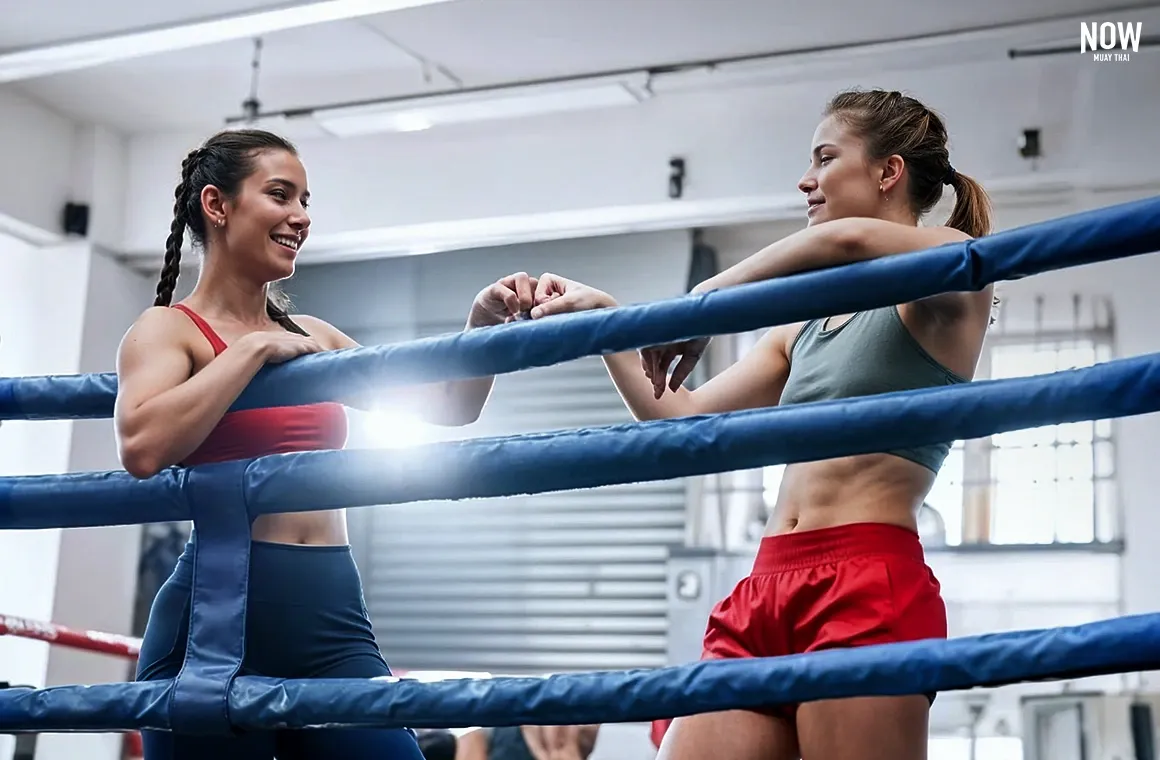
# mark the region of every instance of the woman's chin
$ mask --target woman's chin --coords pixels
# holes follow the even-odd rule
[[[265,281],[270,282],[277,282],[292,277],[295,271],[295,262],[291,260],[289,261],[280,261],[272,262],[268,265],[264,274]]]

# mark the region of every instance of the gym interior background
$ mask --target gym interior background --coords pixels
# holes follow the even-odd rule
[[[796,187],[822,105],[836,91],[854,86],[903,89],[926,101],[948,119],[954,166],[982,181],[993,196],[999,230],[1160,193],[1156,143],[1160,106],[1160,7],[1121,0],[1030,0],[956,5],[900,0],[794,5],[753,0],[468,0],[336,3],[223,0],[192,5],[52,1],[3,4],[0,40],[0,376],[109,371],[122,333],[152,299],[182,156],[223,124],[257,122],[298,142],[311,179],[313,233],[287,289],[301,312],[318,314],[368,345],[458,330],[474,293],[505,273],[555,271],[608,290],[626,304],[680,295],[696,275],[724,267],[804,225],[804,202]],[[386,656],[395,668],[515,674],[657,666],[694,658],[708,606],[747,570],[779,469],[511,499],[354,510],[350,516],[369,606]],[[1151,416],[1040,429],[957,444],[924,514],[924,540],[950,606],[952,635],[1065,625],[1160,608],[1160,511],[1156,502],[1160,424]],[[1160,680],[1140,674],[940,695],[933,710],[931,759],[1132,760],[1153,756],[1150,735],[1160,720]],[[1160,257],[1148,256],[1008,283],[980,374],[995,377],[1034,374],[1158,350]],[[0,532],[0,614],[138,635],[151,597],[187,526]],[[474,436],[610,423],[629,419],[597,360],[503,376],[481,421],[453,435]],[[5,423],[0,429],[0,474],[12,475],[118,468],[110,422]],[[36,686],[125,680],[131,673],[126,661],[0,636],[0,681]],[[447,434],[387,412],[352,415],[352,446],[397,447]],[[1126,60],[1101,60],[1080,51],[1081,23],[1140,23],[1145,41]],[[122,744],[115,736],[50,735],[36,741],[35,758],[117,758]],[[605,725],[594,758],[642,760],[654,756],[644,725]],[[727,366],[756,336],[738,335],[716,340],[700,379]],[[0,760],[14,754],[12,737],[0,737]]]

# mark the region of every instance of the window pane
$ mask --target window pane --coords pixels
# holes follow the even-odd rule
[[[1055,448],[1056,456],[1056,477],[1061,480],[1071,482],[1082,480],[1090,482],[1094,475],[1093,448],[1091,444],[1063,444]]]
[[[1055,491],[1054,464],[1050,448],[1035,447],[1023,449],[995,449],[992,454],[992,472],[996,484],[994,496],[991,532],[992,542],[1000,544],[1025,543],[1049,543],[1054,540],[1053,509]]]
[[[963,502],[963,479],[964,451],[961,443],[957,443],[950,451],[925,501],[942,516],[946,531],[945,540],[947,545],[959,545],[962,540]]]
[[[772,510],[776,503],[785,468],[785,464],[763,467],[762,470],[762,485],[764,502],[768,509]]]
[[[1109,480],[1115,469],[1110,420],[1072,422],[998,434],[990,438],[989,462],[991,487],[990,515],[992,543],[1089,542],[1095,540],[1110,540],[1118,531],[1114,493]],[[1084,337],[1071,340],[1049,340],[1023,344],[1007,342],[991,348],[992,376],[998,379],[1050,373],[1085,367],[1111,358],[1110,342]]]
[[[1109,441],[1102,441],[1095,444],[1094,469],[1094,476],[1104,478],[1111,477],[1115,471],[1115,466],[1113,444]]]
[[[1083,421],[1081,422],[1067,423],[1061,424],[1056,426],[1057,436],[1057,440],[1063,443],[1076,442],[1089,442],[1093,440],[1094,436],[1094,423],[1090,421]]]
[[[1113,423],[1111,419],[1095,420],[1094,427],[1095,436],[1099,438],[1110,438],[1113,431]]]
[[[1064,370],[1092,366],[1095,362],[1095,348],[1089,344],[1084,345],[1061,348],[1056,355],[1055,370]]]
[[[1111,480],[1097,480],[1094,485],[1096,525],[1096,540],[1103,542],[1109,542],[1115,540],[1119,534],[1117,494],[1116,483]]]
[[[1063,543],[1089,543],[1095,540],[1095,531],[1093,507],[1094,499],[1094,485],[1090,480],[1065,482],[1059,484],[1056,491],[1056,540]]]
[[[997,447],[1026,447],[1041,444],[1050,444],[1056,442],[1056,426],[1049,425],[1041,427],[1017,430],[996,434],[992,438],[992,443]]]

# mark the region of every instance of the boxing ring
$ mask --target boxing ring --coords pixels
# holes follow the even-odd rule
[[[145,481],[119,471],[0,478],[0,529],[19,530],[193,520],[198,535],[188,654],[179,676],[167,681],[0,691],[0,732],[112,731],[146,729],[222,735],[239,730],[339,726],[419,728],[629,722],[828,698],[926,693],[1160,668],[1160,614],[1136,615],[1071,627],[884,645],[765,659],[701,662],[657,669],[428,682],[394,679],[293,680],[238,676],[243,650],[250,522],[261,514],[537,493],[681,477],[873,452],[1072,421],[1114,418],[1160,411],[1160,353],[1053,374],[770,409],[515,436],[435,443],[409,450],[309,452],[166,471]],[[699,295],[396,344],[317,354],[260,372],[234,409],[357,399],[388,386],[504,373],[699,336],[723,334],[897,304],[950,291],[966,291],[1051,270],[1160,251],[1160,197],[1056,219],[971,241]],[[0,379],[0,420],[42,420],[110,417],[117,380],[111,375]]]

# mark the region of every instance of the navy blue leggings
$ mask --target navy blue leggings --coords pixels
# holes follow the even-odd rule
[[[281,678],[369,678],[391,675],[377,645],[364,603],[360,578],[349,548],[292,545],[252,542],[244,658],[241,674]],[[312,729],[246,733],[236,737],[190,736],[165,732],[143,732],[145,760],[313,760],[330,757],[354,760],[423,760],[413,732],[402,729]],[[188,632],[193,563],[191,547],[187,547],[170,578],[163,584],[153,603],[138,663],[137,681],[162,680],[176,677],[184,661]]]

